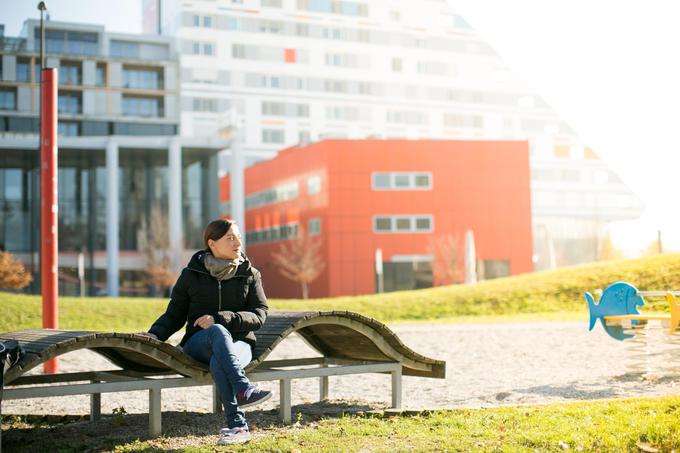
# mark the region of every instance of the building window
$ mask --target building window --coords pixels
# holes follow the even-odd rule
[[[124,95],[122,98],[122,114],[125,116],[157,117],[163,116],[163,102],[162,98],[135,96],[128,96]]]
[[[45,53],[84,55],[96,55],[98,52],[98,33],[47,29],[45,32]],[[40,31],[39,27],[35,27],[34,32],[35,51],[39,51],[40,45]]]
[[[17,105],[16,96],[16,90],[14,89],[0,88],[0,110],[16,110],[16,103]]]
[[[310,131],[309,131],[302,130],[298,131],[298,143],[302,144],[306,144],[311,142],[311,135]]]
[[[297,8],[302,10],[314,12],[335,14],[364,17],[368,16],[368,8],[365,3],[361,3],[343,0],[297,0]]]
[[[321,192],[321,178],[319,175],[315,175],[308,178],[307,179],[307,189],[308,195],[312,195],[317,194]]]
[[[402,72],[402,62],[401,58],[393,58],[392,61],[392,71],[395,72]]]
[[[262,129],[262,143],[279,144],[283,144],[285,140],[285,135],[283,130],[275,129]]]
[[[79,129],[79,123],[75,122],[65,121],[58,121],[58,136],[80,136]]]
[[[98,87],[105,87],[106,85],[106,64],[104,63],[97,63],[95,71],[95,85]]]
[[[58,97],[58,113],[71,114],[80,114],[82,111],[82,96],[80,92],[59,92]]]
[[[31,82],[30,65],[30,59],[26,58],[17,58],[16,75],[16,80],[19,82]]]
[[[58,76],[60,85],[80,85],[82,77],[82,67],[80,63],[76,62],[61,62],[59,67],[59,71]]]
[[[277,116],[300,117],[309,117],[309,104],[303,104],[279,102],[270,102],[266,101],[262,102],[261,111],[263,116]]]
[[[309,220],[308,224],[308,228],[309,236],[316,236],[321,234],[321,220],[318,218],[314,218]]]
[[[426,112],[414,111],[395,111],[391,110],[386,112],[386,118],[387,122],[392,123],[414,124],[425,125],[428,121],[428,116]]]
[[[415,220],[415,230],[418,231],[429,231],[432,229],[431,222],[431,218],[429,217],[416,217]]]
[[[139,57],[140,49],[139,44],[134,42],[125,41],[121,41],[111,40],[110,45],[110,54],[114,57],[131,58],[135,59]]]
[[[386,190],[391,188],[391,173],[372,173],[372,188],[375,190]]]
[[[163,80],[161,68],[155,69],[142,68],[123,66],[123,85],[125,88],[140,89],[147,89],[156,90],[163,89]]]
[[[374,230],[377,232],[390,232],[392,228],[392,222],[390,217],[376,217],[374,220]]]
[[[193,111],[204,112],[218,112],[218,100],[211,98],[193,98]]]
[[[378,233],[430,233],[434,231],[433,222],[433,216],[428,214],[422,215],[384,215],[374,216],[373,221],[373,232]]]
[[[297,198],[299,194],[299,185],[297,181],[281,184],[269,189],[248,195],[245,199],[245,206],[246,210],[277,203]]]
[[[199,42],[193,42],[191,46],[192,54],[197,55],[201,55],[214,56],[216,53],[216,49],[215,44],[211,43]]]
[[[479,265],[478,273],[480,278],[485,280],[504,277],[509,276],[511,272],[510,260],[480,260]]]
[[[274,46],[250,45],[236,43],[232,45],[232,58],[244,59],[262,61],[269,61],[291,63],[309,63],[309,51],[300,49],[276,47]]]
[[[362,120],[366,121],[370,121],[370,111],[354,106],[345,106],[331,105],[326,107],[326,117],[328,120],[351,121],[358,121]]]
[[[393,222],[395,230],[401,232],[406,232],[411,231],[412,227],[412,219],[409,217],[395,217]]]
[[[407,174],[395,173],[393,176],[393,183],[395,189],[406,189],[410,188],[411,179],[411,175]]]
[[[200,27],[202,26],[206,28],[212,28],[213,24],[212,17],[210,16],[205,16],[193,15],[192,21],[192,25],[195,27]]]
[[[449,127],[459,127],[482,128],[483,126],[483,116],[479,115],[468,115],[453,113],[443,113],[443,120],[444,126]]]
[[[428,172],[374,172],[372,175],[372,190],[432,190],[432,174]]]
[[[334,66],[352,68],[358,68],[360,65],[360,58],[357,54],[339,53],[327,53],[325,56],[325,64],[330,66]]]

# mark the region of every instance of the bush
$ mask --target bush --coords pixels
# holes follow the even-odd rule
[[[0,289],[21,289],[27,286],[32,280],[32,276],[25,268],[22,263],[15,260],[11,253],[2,251],[0,251]]]

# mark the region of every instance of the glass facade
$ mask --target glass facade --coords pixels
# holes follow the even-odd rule
[[[122,114],[125,116],[157,117],[163,117],[163,98],[134,96],[124,95],[122,98]]]
[[[67,150],[59,149],[58,187],[59,213],[59,251],[84,251],[104,250],[106,242],[106,182],[105,155],[103,151],[80,150]]]
[[[162,71],[159,69],[148,69],[128,67],[123,67],[123,85],[125,88],[142,89],[149,89],[156,90],[163,89],[163,82]]]
[[[0,110],[16,110],[17,98],[16,94],[16,90],[11,88],[7,89],[8,88],[0,89]]]
[[[31,193],[37,190],[37,151],[2,150],[3,159],[0,168],[0,248],[13,252],[28,252],[32,250],[32,244],[37,237],[38,232],[32,219],[38,206],[34,203]]]
[[[80,62],[60,62],[58,78],[59,85],[80,85],[82,82],[82,66]]]
[[[47,29],[45,32],[45,44],[47,53],[85,55],[96,55],[98,52],[98,37],[97,33],[91,32],[87,32]],[[34,51],[39,52],[40,48],[40,30],[38,26],[34,29],[35,47]]]
[[[86,294],[99,295],[105,288],[106,269],[95,269],[95,252],[106,251],[106,201],[107,179],[105,150],[69,149],[61,148],[59,152],[58,185],[59,214],[58,218],[59,252],[70,254],[85,253],[85,268]],[[141,251],[144,245],[152,210],[159,207],[166,219],[168,214],[168,153],[166,149],[121,149],[119,151],[119,240],[121,251]],[[40,242],[38,168],[39,152],[30,150],[3,150],[3,158],[0,162],[0,248],[35,261],[27,266],[37,271]],[[202,248],[202,230],[216,211],[210,204],[216,187],[216,162],[212,151],[184,150],[182,164],[183,208],[185,248]],[[121,269],[121,293],[129,295],[149,295],[142,271]],[[76,268],[59,266],[60,293],[74,295],[80,292]],[[28,290],[34,292],[39,291],[37,279]]]
[[[212,220],[212,211],[210,205],[210,191],[216,189],[210,186],[212,178],[210,177],[211,167],[211,157],[210,153],[193,150],[184,150],[182,161],[182,188],[184,235],[184,244],[187,249],[196,249],[203,248],[203,228]]]
[[[30,59],[26,58],[18,58],[16,68],[16,80],[19,82],[31,82],[30,65]]]
[[[120,246],[120,250],[138,250],[141,238],[146,232],[146,227],[149,223],[150,215],[153,208],[160,208],[162,215],[167,219],[168,207],[168,167],[167,150],[147,150],[121,149],[119,153],[119,172]]]
[[[383,283],[385,292],[408,290],[426,288],[433,286],[433,278],[432,263],[427,261],[414,261],[410,262],[383,262]]]
[[[97,63],[95,73],[95,86],[99,87],[103,87],[106,86],[106,64],[104,63]]]
[[[58,97],[58,113],[67,114],[80,114],[82,111],[82,94],[79,92],[59,92]]]

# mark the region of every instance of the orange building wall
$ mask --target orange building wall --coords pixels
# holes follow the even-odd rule
[[[431,233],[373,233],[373,215],[430,214],[434,220],[434,236],[457,234],[461,236],[469,229],[474,230],[477,259],[506,259],[511,261],[511,274],[533,271],[532,252],[528,142],[494,141],[331,140],[282,151],[276,159],[258,164],[246,170],[246,195],[295,179],[300,180],[300,195],[297,199],[249,210],[246,214],[247,229],[270,222],[272,218],[297,219],[305,229],[310,218],[320,217],[326,270],[310,287],[311,297],[375,293],[374,256],[376,248],[382,248],[384,261],[390,261],[394,255],[426,255]],[[300,286],[281,277],[271,261],[272,252],[279,249],[280,243],[250,244],[247,251],[253,262],[262,272],[268,294],[279,297],[300,297]],[[372,172],[431,172],[432,190],[421,191],[371,190]],[[321,174],[321,194],[307,196],[306,177]],[[228,177],[222,180],[222,199],[228,198]]]

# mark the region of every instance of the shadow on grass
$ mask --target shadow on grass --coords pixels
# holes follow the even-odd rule
[[[52,451],[67,452],[91,452],[108,451],[119,445],[125,445],[139,441],[144,442],[134,451],[154,452],[209,445],[214,445],[218,438],[217,433],[224,425],[222,414],[168,411],[162,413],[162,437],[154,440],[148,436],[148,414],[105,415],[99,420],[90,423],[88,416],[76,415],[45,416],[35,415],[3,415],[2,426],[2,446],[6,451],[19,452]],[[349,414],[358,414],[384,409],[384,405],[353,401],[325,401],[292,406],[293,422],[302,426],[327,418],[334,418]],[[278,418],[278,409],[247,411],[246,416],[252,431],[256,436],[258,431],[287,430]]]

